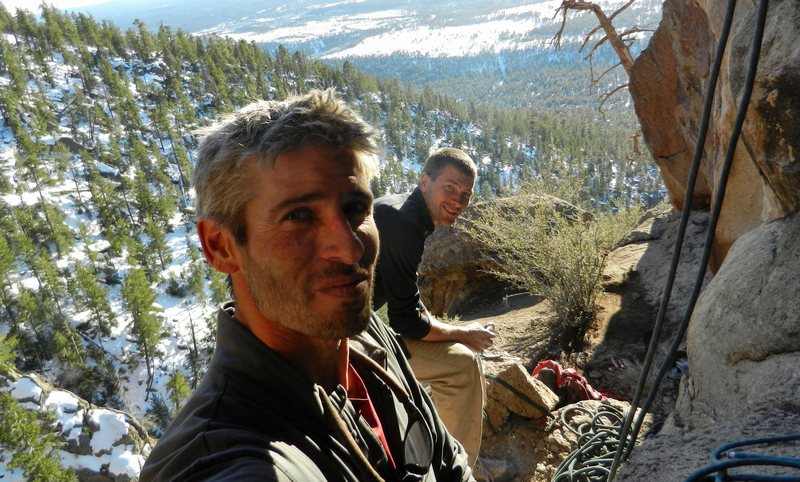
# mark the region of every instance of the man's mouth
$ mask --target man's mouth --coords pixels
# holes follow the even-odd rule
[[[449,208],[445,206],[443,209],[447,215],[453,218],[457,218],[460,213],[460,211],[456,209]]]
[[[332,297],[350,301],[365,296],[368,292],[370,287],[369,282],[370,276],[366,273],[359,272],[349,275],[339,275],[327,277],[321,284],[318,290],[323,293]]]

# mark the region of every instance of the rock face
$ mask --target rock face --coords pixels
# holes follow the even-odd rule
[[[744,233],[764,223],[783,217],[800,209],[800,131],[797,127],[800,115],[800,68],[800,49],[795,40],[800,18],[796,2],[786,0],[770,2],[757,76],[749,108],[735,155],[718,228],[710,268],[716,271],[733,242]],[[710,0],[668,0],[664,3],[663,18],[648,47],[635,62],[630,79],[630,89],[645,141],[660,169],[674,205],[681,210],[684,200],[686,183],[700,127],[704,95],[725,13],[725,2]],[[717,86],[704,153],[692,202],[695,207],[708,207],[714,194],[745,81],[756,16],[756,2],[738,2]]]
[[[733,246],[719,272],[701,294],[687,334],[688,352],[691,362],[691,406],[682,406],[677,414],[689,428],[700,427],[726,419],[741,418],[755,409],[776,406],[800,411],[800,402],[797,398],[800,387],[800,267],[800,213],[762,226],[741,237]]]
[[[487,421],[494,427],[500,427],[507,422],[505,418],[512,414],[529,419],[542,417],[555,409],[559,401],[558,396],[542,382],[531,376],[521,364],[514,363],[509,365],[499,373],[490,377],[492,381],[487,384]]]
[[[764,411],[754,411],[741,419],[731,419],[705,428],[687,432],[668,432],[666,429],[656,436],[647,440],[632,452],[632,456],[629,462],[623,466],[615,479],[616,482],[672,482],[686,480],[689,475],[711,466],[710,458],[713,451],[725,443],[735,441],[788,433],[792,431],[791,427],[800,427],[800,415],[796,411],[775,409]],[[785,443],[769,447],[745,448],[744,452],[789,457],[797,457],[797,448],[795,444]],[[777,470],[783,470],[782,474],[797,476],[797,469],[771,469],[763,467],[744,467],[739,469],[739,474],[744,473],[764,475],[768,474],[775,475]],[[760,480],[781,480],[776,478]],[[741,478],[737,480],[757,480]],[[712,480],[695,478],[694,480]]]
[[[797,295],[800,277],[800,213],[787,218],[764,225],[742,236],[734,244],[716,276],[705,287],[697,303],[687,334],[690,376],[682,378],[676,409],[660,434],[636,449],[629,463],[621,470],[619,480],[642,480],[642,474],[652,474],[646,480],[665,481],[679,480],[708,465],[711,452],[723,444],[750,438],[800,432],[800,403],[797,398],[800,387],[800,299]],[[783,445],[770,449],[768,453],[796,456],[796,447]]]
[[[796,1],[770,1],[759,67],[753,94],[733,162],[710,265],[716,276],[703,289],[691,319],[686,338],[690,374],[682,379],[676,408],[662,432],[636,449],[616,480],[672,481],[681,479],[708,465],[710,452],[723,444],[753,437],[800,432],[798,393],[800,389],[800,218],[800,130],[796,127],[800,112],[800,48],[794,40],[800,21]],[[679,0],[667,0],[664,5],[664,17],[647,50],[635,62],[630,84],[645,139],[660,168],[675,206],[682,207],[685,183],[698,134],[705,89],[727,2]],[[697,186],[691,201],[695,207],[707,206],[712,200],[743,87],[754,30],[757,2],[738,3],[720,76]],[[788,450],[796,458],[796,446]]]
[[[484,294],[503,289],[504,284],[486,271],[497,268],[497,263],[482,253],[479,245],[463,230],[456,227],[447,227],[437,226],[433,234],[427,238],[422,260],[418,269],[420,294],[427,308],[436,316],[452,316],[458,314],[472,301],[477,301]]]

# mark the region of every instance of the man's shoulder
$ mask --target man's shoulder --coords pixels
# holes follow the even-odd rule
[[[374,206],[377,213],[378,209],[382,212],[388,212],[392,211],[399,212],[408,199],[411,193],[402,193],[400,194],[393,194],[380,197],[374,200]]]
[[[415,221],[414,212],[404,208],[408,200],[409,194],[398,194],[383,197],[376,199],[374,203],[374,218],[379,229],[386,229],[401,228],[405,230],[412,228],[417,224]]]
[[[294,444],[235,428],[226,428],[210,432],[206,432],[185,446],[178,449],[172,458],[145,468],[140,479],[144,481],[177,480],[214,480],[229,481],[252,480],[275,481],[326,481],[325,476],[314,461]]]

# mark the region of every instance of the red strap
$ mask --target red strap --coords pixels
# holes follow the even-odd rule
[[[383,446],[389,461],[394,469],[396,467],[379,419],[375,410],[363,381],[351,363],[348,367],[348,398],[351,402],[359,415],[361,415],[368,424]]]

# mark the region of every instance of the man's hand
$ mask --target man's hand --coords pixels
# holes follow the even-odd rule
[[[479,322],[475,322],[463,327],[457,338],[458,341],[466,346],[476,353],[481,353],[493,344],[493,338],[496,337],[496,333],[492,330],[493,326],[492,325],[482,326]]]
[[[469,348],[476,353],[481,353],[493,344],[493,338],[497,336],[493,328],[493,323],[483,327],[480,323],[476,322],[463,326],[452,325],[431,317],[431,328],[428,334],[422,338],[423,341],[438,342],[448,341],[461,343]]]

